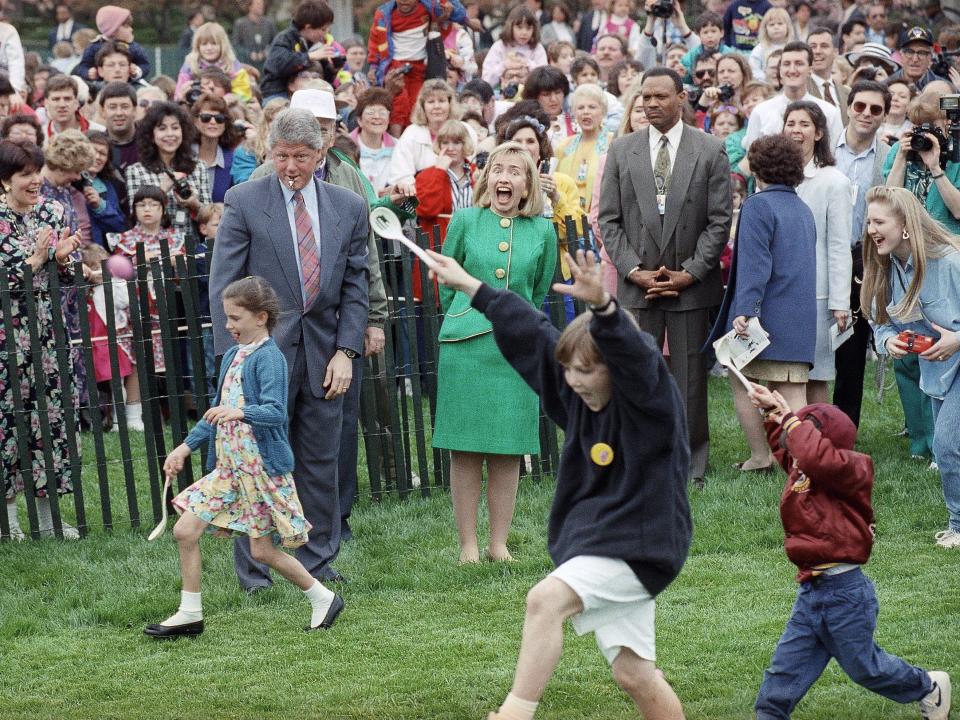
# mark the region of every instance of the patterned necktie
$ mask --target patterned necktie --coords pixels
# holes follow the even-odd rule
[[[669,149],[669,143],[667,137],[663,136],[661,139],[660,146],[655,162],[654,171],[657,193],[665,195],[668,192],[671,178],[671,173]]]
[[[829,80],[823,83],[823,100],[834,106],[837,104],[831,92]]]
[[[308,309],[312,304],[320,290],[320,262],[317,251],[317,246],[310,217],[307,211],[301,191],[296,191],[294,195],[295,209],[295,222],[303,283],[304,305],[304,310]]]

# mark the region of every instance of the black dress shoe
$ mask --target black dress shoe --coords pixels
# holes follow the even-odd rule
[[[308,632],[321,629],[327,629],[331,628],[339,615],[343,610],[345,605],[342,596],[335,594],[334,598],[323,620],[319,625],[313,627],[309,626],[304,629]]]
[[[322,581],[326,581],[343,584],[348,583],[348,579],[337,571],[331,567],[327,567],[320,572],[320,576],[318,579]]]
[[[204,621],[199,621],[173,626],[167,626],[160,624],[152,624],[147,626],[144,630],[144,634],[157,639],[169,639],[184,636],[198,636],[204,631]]]

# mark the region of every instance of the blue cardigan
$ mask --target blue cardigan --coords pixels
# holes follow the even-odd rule
[[[708,340],[708,344],[731,330],[733,319],[739,316],[758,317],[762,327],[769,333],[771,344],[757,357],[767,360],[813,364],[816,343],[816,228],[812,212],[791,186],[772,185],[746,199],[740,212],[730,276],[718,318]]]
[[[243,421],[251,425],[265,469],[272,476],[284,475],[294,469],[294,459],[288,436],[288,375],[286,359],[271,337],[247,356],[242,365],[242,381],[244,398]],[[205,442],[213,444],[216,437],[217,427],[201,419],[184,441],[193,451]],[[233,346],[225,353],[221,362],[217,393],[212,406],[220,405],[224,379],[227,371],[240,346]],[[208,455],[207,471],[215,469],[215,452]]]

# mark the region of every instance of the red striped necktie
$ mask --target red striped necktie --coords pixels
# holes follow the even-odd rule
[[[320,261],[318,256],[316,240],[313,232],[312,223],[301,192],[296,190],[293,197],[295,202],[295,222],[297,233],[297,239],[303,283],[304,305],[304,310],[310,308],[320,290]]]

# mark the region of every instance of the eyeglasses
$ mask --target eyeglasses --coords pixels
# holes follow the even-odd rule
[[[382,118],[385,117],[389,117],[390,111],[383,107],[377,107],[369,106],[364,109],[362,116],[367,116],[373,118],[378,117]]]
[[[222,114],[218,113],[215,114],[211,113],[199,113],[199,120],[204,123],[214,122],[217,124],[224,124],[226,121],[226,116]]]
[[[713,69],[700,69],[696,70],[694,74],[696,78],[711,77],[715,75],[716,71]]]
[[[852,103],[852,108],[854,112],[859,114],[864,112],[868,109],[871,116],[878,117],[884,114],[884,108],[879,105],[870,104],[869,106],[864,101],[856,101]]]
[[[928,58],[932,56],[932,51],[928,50],[915,49],[911,48],[900,49],[900,53],[902,57],[923,58]]]

